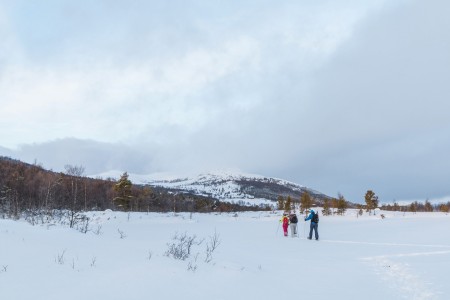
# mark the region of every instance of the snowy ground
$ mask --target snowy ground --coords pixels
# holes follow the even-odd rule
[[[377,216],[365,216],[357,218],[354,211],[349,211],[346,217],[321,217],[319,229],[321,238],[319,242],[304,239],[306,225],[299,223],[300,238],[283,237],[278,224],[279,214],[264,213],[216,214],[188,214],[124,213],[107,211],[92,213],[92,231],[86,234],[61,226],[32,226],[22,221],[0,220],[0,299],[20,300],[39,299],[53,300],[60,299],[122,299],[279,299],[286,296],[296,299],[353,299],[357,297],[364,299],[448,299],[450,294],[449,276],[450,268],[450,216],[440,213],[427,213],[409,214],[382,212],[387,216],[384,220]],[[191,256],[183,261],[164,255],[175,233],[196,236],[197,240],[204,239],[202,244],[193,246]],[[219,237],[220,244],[213,253],[210,263],[205,262],[207,245],[214,236]],[[121,238],[119,231],[125,236]]]

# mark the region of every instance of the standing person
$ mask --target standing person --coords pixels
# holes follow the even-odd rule
[[[282,223],[283,230],[284,232],[284,236],[288,236],[288,231],[289,219],[286,213],[283,213],[283,215],[281,219],[280,218],[280,222]]]
[[[319,217],[317,212],[316,214],[312,208],[309,215],[306,219],[305,217],[305,221],[311,220],[310,225],[310,230],[308,239],[312,240],[312,233],[314,229],[315,235],[315,239],[318,240],[319,240],[318,227]]]
[[[295,213],[293,213],[289,215],[290,226],[291,232],[291,236],[293,237],[297,235],[298,235],[297,228],[298,219]]]

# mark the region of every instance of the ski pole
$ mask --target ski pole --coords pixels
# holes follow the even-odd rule
[[[278,222],[278,223],[276,234],[277,237],[279,229],[280,225],[280,222]]]
[[[303,238],[306,238],[306,221],[304,221],[304,228],[303,232],[304,232]]]

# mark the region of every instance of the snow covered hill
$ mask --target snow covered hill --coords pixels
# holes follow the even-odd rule
[[[297,201],[303,193],[307,192],[316,199],[317,204],[321,204],[323,199],[330,198],[319,192],[289,181],[252,174],[244,174],[228,172],[210,172],[195,176],[181,177],[177,177],[164,175],[150,176],[146,180],[141,176],[137,179],[141,182],[152,186],[163,187],[178,192],[187,192],[195,194],[213,197],[222,200],[243,200],[247,201],[264,199],[274,201],[280,196],[286,197],[291,196]]]

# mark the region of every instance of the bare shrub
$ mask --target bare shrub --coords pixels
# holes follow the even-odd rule
[[[127,235],[122,231],[119,229],[118,228],[118,232],[120,236],[120,239],[124,239]]]
[[[83,216],[83,218],[80,218],[80,224],[78,224],[77,228],[79,232],[86,234],[89,230],[90,232],[90,218],[86,216]]]
[[[191,249],[194,244],[200,245],[203,241],[196,241],[196,235],[188,236],[187,233],[180,235],[177,232],[172,239],[173,241],[167,244],[168,248],[165,255],[169,257],[173,257],[175,259],[184,260],[189,257],[191,253]]]
[[[93,230],[93,233],[97,235],[101,235],[103,232],[101,231],[102,227],[102,225],[98,225],[97,228],[98,229]]]
[[[188,263],[188,265],[187,270],[190,271],[194,272],[196,271],[198,267],[197,262],[199,254],[198,252],[194,257],[193,260]]]
[[[91,264],[90,265],[91,267],[95,267],[96,262],[97,258],[95,257],[94,256],[91,260]]]
[[[213,236],[211,236],[210,235],[209,240],[206,245],[206,253],[205,262],[208,263],[212,260],[212,255],[213,253],[221,243],[219,234],[215,231]]]
[[[64,257],[66,250],[63,250],[63,252],[59,254],[58,253],[56,259],[55,257],[55,262],[58,264],[63,265],[65,263],[65,259]]]

